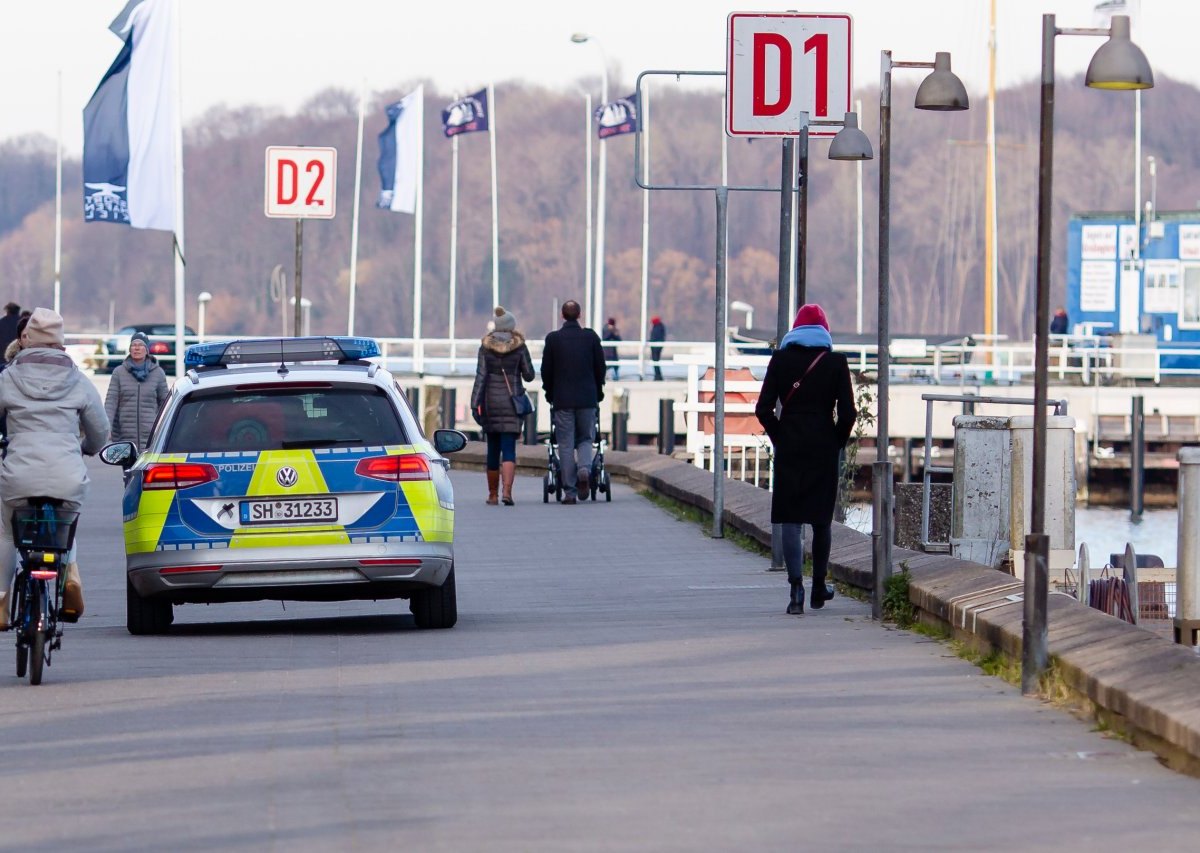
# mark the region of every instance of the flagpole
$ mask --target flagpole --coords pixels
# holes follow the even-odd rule
[[[494,307],[500,305],[499,289],[498,256],[498,207],[497,178],[496,137],[497,128],[496,117],[496,101],[494,85],[489,83],[488,90],[488,96],[491,115],[489,122],[489,141],[491,164],[492,227],[492,303]]]
[[[414,284],[413,327],[414,371],[419,374],[423,373],[423,348],[421,340],[422,294],[423,179],[424,175],[424,102],[422,85],[421,90],[420,108],[417,112],[417,137],[418,141],[414,244]]]
[[[451,138],[452,150],[451,173],[451,219],[450,242],[449,287],[449,324],[448,335],[451,340],[450,367],[452,374],[455,368],[456,350],[455,346],[457,299],[457,242],[458,220],[458,175],[459,141],[457,133]]]
[[[61,316],[61,254],[62,232],[62,144],[63,134],[62,111],[62,73],[61,68],[58,72],[57,111],[57,134],[55,234],[54,273],[53,310]]]
[[[649,200],[649,190],[643,189],[642,260],[640,315],[639,378],[644,380],[645,368],[645,353],[647,340],[649,259]],[[650,95],[649,86],[645,85],[642,90],[640,102],[637,106],[640,114],[636,118],[643,130],[643,184],[649,184],[649,161],[650,151],[649,128],[649,113]]]
[[[863,161],[859,159],[856,163],[856,232],[856,333],[861,335],[863,331],[864,259],[864,228],[863,205]],[[856,115],[863,116],[861,99],[856,99]]]
[[[585,202],[586,206],[585,217],[585,278],[584,282],[585,300],[583,322],[585,326],[591,325],[591,317],[593,302],[593,205],[592,160],[592,101],[590,92],[584,92],[585,104]]]
[[[181,378],[184,374],[184,333],[186,304],[185,273],[183,144],[182,115],[181,10],[180,0],[174,0],[175,24],[173,35],[177,94],[175,124],[175,231],[174,235],[175,297],[175,376]]]
[[[606,138],[599,139],[596,241],[595,272],[593,282],[593,290],[595,305],[592,321],[595,327],[604,324],[603,300],[605,257],[606,183]],[[607,72],[607,63],[602,51],[601,110],[609,103]]]
[[[354,185],[349,282],[349,293],[347,335],[351,336],[355,334],[356,293],[357,281],[357,264],[363,147],[365,102],[366,96],[366,78],[364,77],[361,84],[358,114],[357,137],[357,148]]]

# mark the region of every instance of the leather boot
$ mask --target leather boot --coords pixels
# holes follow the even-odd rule
[[[77,622],[84,612],[84,604],[81,581],[77,564],[73,562],[66,566],[66,579],[64,584],[61,616],[65,622]]]
[[[788,615],[803,615],[804,611],[804,591],[802,583],[792,583],[790,601],[786,611]]]
[[[498,493],[500,474],[499,470],[487,470],[486,472],[488,487],[488,496],[486,502],[487,505],[498,505]]]
[[[10,602],[6,594],[0,594],[0,630],[6,630],[9,626],[10,617],[9,613],[10,609]]]
[[[513,506],[512,490],[515,477],[515,462],[507,461],[501,463],[502,497],[503,504],[507,506]]]

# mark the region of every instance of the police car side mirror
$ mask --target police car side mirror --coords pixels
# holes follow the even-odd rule
[[[99,454],[102,461],[111,465],[118,465],[127,470],[134,464],[138,455],[136,445],[129,441],[120,441],[109,444],[102,448]]]
[[[434,446],[438,453],[444,454],[457,452],[461,450],[466,446],[467,438],[465,434],[457,430],[449,429],[439,429],[434,432],[433,440]]]

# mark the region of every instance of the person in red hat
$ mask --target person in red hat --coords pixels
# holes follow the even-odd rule
[[[814,303],[801,306],[792,328],[779,343],[770,360],[754,412],[774,445],[774,490],[772,496],[771,522],[782,526],[784,558],[792,591],[786,613],[800,615],[804,612],[803,564],[804,560],[803,524],[812,526],[812,569],[811,608],[820,609],[835,593],[826,581],[834,513],[840,476],[839,457],[850,436],[857,414],[851,377],[845,355],[833,352],[828,320],[822,308]]]
[[[651,319],[651,327],[649,335],[651,360],[653,364],[654,381],[662,381],[663,377],[660,362],[663,347],[660,345],[666,340],[666,328],[659,315],[653,315]],[[660,346],[653,346],[656,342]]]

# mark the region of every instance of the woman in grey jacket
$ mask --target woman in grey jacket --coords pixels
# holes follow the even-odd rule
[[[497,489],[503,479],[502,502],[507,506],[513,506],[512,489],[515,476],[515,455],[517,438],[524,418],[517,415],[512,397],[525,392],[524,382],[534,380],[535,374],[524,336],[517,330],[514,315],[497,305],[492,330],[482,338],[478,355],[476,375],[471,398],[472,409],[486,436],[487,444],[486,472],[488,485],[487,505],[497,505]]]
[[[104,406],[112,429],[111,441],[132,441],[140,451],[145,449],[154,423],[169,394],[165,373],[154,357],[149,355],[149,341],[145,334],[138,332],[131,337],[128,357],[113,371]]]
[[[0,495],[4,496],[0,512],[0,627],[8,625],[10,588],[15,571],[15,551],[11,519],[14,510],[36,495],[64,500],[64,508],[77,512],[86,494],[89,480],[82,454],[95,454],[102,446],[109,427],[97,390],[64,350],[63,319],[51,309],[36,308],[21,336],[22,348],[0,377],[0,415],[7,414],[9,447],[0,469]],[[68,558],[62,616],[68,621],[75,621],[83,612],[82,590],[73,549]]]

